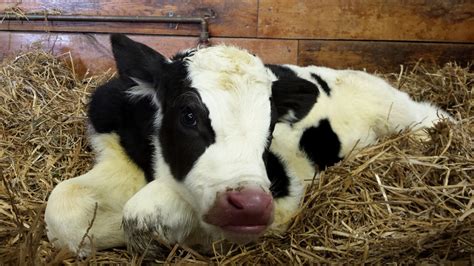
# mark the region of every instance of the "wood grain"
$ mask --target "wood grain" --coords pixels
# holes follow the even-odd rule
[[[464,65],[470,62],[474,62],[474,44],[460,44],[456,43],[452,44],[436,43],[388,42],[354,41],[300,41],[299,46],[298,64],[303,65],[318,65],[339,68],[367,69],[368,71],[391,72],[395,72],[399,70],[399,66],[414,63],[421,59],[426,63],[430,63],[443,64],[450,61],[456,61]]]
[[[474,42],[474,1],[444,0],[373,0],[369,1],[363,0],[317,0],[259,0],[259,7],[258,36],[274,38],[327,39],[387,40],[416,40]]]
[[[84,75],[88,69],[93,73],[98,73],[109,68],[114,68],[114,63],[107,34],[79,34],[71,33],[67,34],[49,33],[30,33],[10,32],[0,31],[0,60],[7,56],[12,55],[22,50],[24,51],[36,46],[54,53],[55,54],[62,54],[70,52],[74,60],[75,71],[80,75]],[[296,63],[297,59],[297,41],[291,40],[240,39],[238,38],[212,38],[210,43],[214,44],[223,43],[231,45],[236,45],[247,49],[251,52],[261,57],[264,62],[277,64],[290,63]],[[129,35],[132,39],[146,44],[168,57],[181,50],[196,46],[196,38],[192,37]]]
[[[210,9],[215,10],[216,17],[209,20],[210,24],[209,28],[211,36],[224,36],[255,37],[257,30],[257,0],[244,0],[240,1],[232,0],[159,0],[155,1],[143,0],[130,1],[114,0],[82,0],[60,1],[35,0],[31,1],[15,1],[7,0],[0,2],[0,12],[16,6],[27,12],[41,13],[59,11],[64,15],[105,15],[128,16],[177,16],[201,16]],[[60,22],[32,22],[4,21],[0,25],[0,30],[47,31],[90,32],[112,32],[173,35],[188,35],[199,36],[199,25],[151,23],[120,23]]]
[[[225,43],[223,44],[233,45],[244,48],[257,55],[266,63],[275,64],[297,64],[298,41],[294,40],[266,39],[255,39],[233,38],[211,38],[211,43],[214,44]]]

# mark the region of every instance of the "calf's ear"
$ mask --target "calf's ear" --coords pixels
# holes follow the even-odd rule
[[[110,39],[111,41],[112,50],[116,63],[117,69],[121,78],[129,78],[135,81],[147,83],[153,85],[154,88],[159,84],[161,75],[162,75],[164,65],[166,64],[167,60],[164,56],[151,48],[141,43],[133,41],[133,40],[122,34],[112,34]]]
[[[312,83],[304,79],[295,77],[285,77],[273,82],[272,87],[272,101],[276,108],[278,122],[294,123],[302,119],[309,113],[316,101],[319,94],[317,87]]]

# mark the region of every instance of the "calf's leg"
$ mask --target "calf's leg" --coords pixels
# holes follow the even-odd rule
[[[121,227],[123,207],[128,199],[146,183],[143,172],[133,163],[129,160],[120,145],[118,136],[114,134],[103,134],[94,136],[94,147],[99,153],[98,161],[92,170],[81,176],[66,180],[57,185],[51,193],[48,200],[45,215],[48,239],[57,247],[68,249],[81,256],[87,256],[94,248],[98,250],[125,245],[124,233]]]
[[[198,217],[189,203],[180,195],[178,185],[174,180],[154,180],[148,184],[133,196],[126,204],[123,211],[123,224],[127,245],[130,251],[134,253],[143,254],[147,257],[155,257],[163,252],[161,244],[167,244],[172,245],[176,243],[185,244],[191,246],[196,242],[201,242],[198,229],[199,223]]]

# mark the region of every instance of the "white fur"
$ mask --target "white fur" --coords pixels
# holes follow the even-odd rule
[[[123,218],[125,223],[132,221],[137,225],[128,228],[127,234],[137,234],[141,235],[142,239],[136,240],[141,242],[145,245],[153,239],[160,238],[160,240],[170,244],[179,243],[191,246],[199,245],[209,248],[213,241],[220,239],[222,235],[211,235],[202,229],[199,223],[200,219],[192,204],[186,200],[187,196],[180,194],[183,192],[182,185],[171,179],[166,180],[158,179],[148,184],[131,198],[126,204],[123,211],[124,215]],[[151,249],[150,252],[156,252]]]
[[[165,241],[169,243],[184,242],[188,236],[196,227],[197,219],[196,215],[188,202],[184,200],[177,192],[180,185],[175,181],[170,179],[166,181],[154,180],[148,184],[127,202],[124,208],[124,220],[137,218],[137,228],[140,229],[148,226],[146,219],[153,218],[156,225],[158,235]],[[168,234],[163,228],[172,228],[173,234]]]
[[[91,170],[85,174],[62,182],[56,186],[49,197],[45,213],[45,218],[48,238],[55,246],[68,249],[83,256],[89,254],[92,248],[103,249],[118,246],[125,244],[123,229],[121,228],[123,207],[129,198],[146,184],[143,172],[133,163],[125,153],[119,142],[117,134],[93,134],[92,139],[93,146],[98,155],[97,162]],[[92,220],[96,203],[97,210],[93,225],[87,235],[92,238],[86,237],[81,248],[79,246]]]
[[[127,94],[129,95],[130,99],[139,99],[145,97],[149,97],[153,102],[156,106],[160,106],[160,104],[157,96],[156,91],[151,85],[137,78],[131,78],[137,85],[127,90]]]

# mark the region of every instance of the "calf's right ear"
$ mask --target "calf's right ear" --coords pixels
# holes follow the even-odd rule
[[[135,81],[151,84],[155,88],[159,85],[161,76],[163,75],[164,66],[168,60],[164,56],[151,48],[141,43],[134,41],[123,34],[112,34],[110,39],[111,41],[112,50],[116,63],[117,69],[121,78],[129,78]]]

